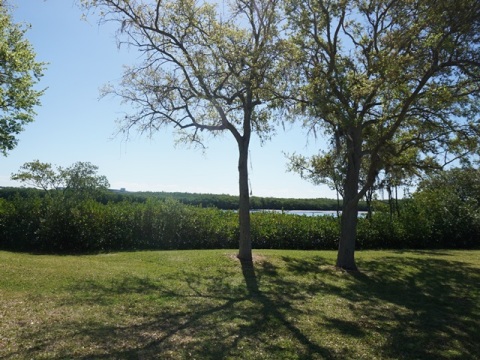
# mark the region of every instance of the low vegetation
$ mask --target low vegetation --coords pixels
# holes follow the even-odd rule
[[[132,252],[79,256],[34,255],[0,252],[0,324],[0,358],[11,359],[134,359],[395,359],[476,359],[480,351],[477,339],[480,315],[480,253],[476,251],[362,251],[358,253],[359,273],[346,273],[333,268],[335,252],[268,250],[256,251],[254,265],[242,267],[232,250]]]
[[[174,200],[149,199],[145,202],[125,201],[103,203],[93,199],[73,200],[62,197],[41,197],[35,195],[26,197],[16,196],[10,200],[0,199],[0,249],[44,253],[66,253],[71,254],[134,250],[225,249],[238,247],[238,213],[231,211],[187,205]],[[431,209],[422,197],[404,202],[400,214],[392,214],[387,207],[380,203],[371,217],[359,219],[357,247],[361,249],[397,248],[478,248],[480,244],[479,210],[470,206],[467,213],[464,207],[455,207],[451,200],[447,203],[437,200],[440,205]],[[252,221],[251,230],[253,247],[259,249],[332,250],[338,248],[339,220],[332,216],[311,217],[268,212],[254,212],[251,216]],[[448,218],[444,213],[448,208]]]
[[[29,251],[53,253],[76,253],[147,249],[210,249],[235,248],[238,244],[238,216],[236,212],[185,205],[173,200],[164,201],[151,199],[145,203],[124,202],[103,204],[93,200],[89,200],[71,203],[62,199],[57,199],[32,197],[0,202],[0,231],[2,235],[0,242],[0,248],[11,250]],[[252,236],[256,247],[269,248],[294,248],[303,249],[334,248],[337,230],[337,220],[332,217],[321,217],[311,218],[270,213],[254,213],[252,217]]]

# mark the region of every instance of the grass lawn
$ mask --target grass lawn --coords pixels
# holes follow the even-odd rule
[[[358,273],[346,273],[333,268],[336,252],[320,251],[255,251],[254,267],[241,266],[233,250],[199,251],[135,252],[85,256],[48,256],[0,252],[0,359],[436,359],[480,359],[480,251],[366,251],[357,253]]]

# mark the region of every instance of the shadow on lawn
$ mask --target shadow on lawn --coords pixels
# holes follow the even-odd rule
[[[387,336],[388,341],[378,349],[381,357],[401,359],[478,359],[480,352],[480,343],[477,338],[480,328],[480,270],[461,262],[430,258],[421,258],[408,257],[409,252],[403,257],[389,257],[359,262],[360,271],[348,273],[349,279],[347,286],[342,287],[332,286],[326,291],[341,297],[349,301],[349,308],[358,320],[354,322],[346,322],[336,318],[329,319],[329,327],[333,330],[339,330],[348,336],[362,337],[369,333],[379,332]],[[310,273],[318,273],[319,269],[317,261],[284,257],[289,270],[304,276]]]
[[[285,315],[281,310],[287,309],[288,312],[294,312],[290,306],[288,300],[277,301],[273,300],[267,295],[260,291],[256,274],[253,262],[245,261],[241,261],[242,272],[249,295],[257,298],[261,305],[259,311],[263,312],[263,319],[272,318],[287,330],[304,348],[303,358],[313,358],[314,355],[323,358],[332,358],[330,351],[311,341],[303,332],[287,319]],[[266,261],[263,265],[263,272],[270,275],[277,275],[274,267]],[[292,284],[282,283],[292,288]],[[256,328],[261,324],[255,324],[252,328]]]
[[[387,341],[377,344],[371,353],[380,358],[411,359],[475,359],[480,351],[479,344],[473,340],[479,335],[480,301],[479,294],[480,270],[462,263],[431,258],[425,259],[406,257],[391,257],[358,262],[362,272],[349,274],[337,272],[321,257],[305,258],[284,257],[272,263],[266,260],[255,264],[246,262],[241,263],[243,282],[235,284],[229,274],[218,272],[216,276],[206,277],[199,273],[183,272],[183,279],[154,279],[129,276],[109,284],[92,281],[72,286],[72,306],[101,306],[118,320],[64,321],[50,325],[29,336],[44,338],[23,354],[29,357],[47,353],[60,337],[70,337],[86,349],[77,356],[67,353],[48,358],[105,359],[172,359],[184,358],[213,359],[280,359],[287,358],[312,359],[357,358],[351,349],[345,348],[344,353],[334,350],[310,329],[306,330],[294,319],[301,318],[309,310],[302,306],[309,301],[332,296],[343,300],[344,305],[337,310],[353,312],[355,321],[336,316],[334,311],[327,314],[316,314],[315,320],[321,319],[324,330],[361,341],[378,333]],[[309,284],[298,279],[313,278]],[[283,260],[282,267],[273,265]],[[132,306],[125,308],[124,304],[129,302]],[[176,288],[171,284],[181,284]]]
[[[275,359],[290,358],[313,359],[334,359],[329,350],[313,342],[297,328],[291,319],[297,313],[291,302],[302,300],[303,296],[298,294],[294,283],[282,280],[273,265],[264,260],[257,270],[252,263],[241,263],[241,275],[236,278],[244,281],[231,285],[229,275],[219,272],[217,277],[206,277],[199,273],[183,272],[182,279],[163,278],[158,280],[129,276],[108,283],[92,280],[79,283],[69,288],[72,296],[61,304],[66,307],[102,307],[116,319],[104,321],[94,318],[85,318],[74,321],[67,318],[60,322],[51,323],[34,333],[24,333],[24,339],[37,338],[35,344],[12,356],[34,358],[40,355],[53,359],[73,358],[78,359],[222,359]],[[68,339],[70,343],[82,348],[77,354],[71,354],[72,348],[61,350],[62,339]],[[269,282],[273,278],[277,291],[262,292],[259,281]],[[179,288],[171,288],[173,283],[181,283]],[[124,303],[131,303],[131,307],[125,308]]]

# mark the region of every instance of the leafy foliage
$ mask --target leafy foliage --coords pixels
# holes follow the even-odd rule
[[[42,189],[45,191],[48,191],[52,189],[57,189],[61,187],[61,182],[60,175],[56,173],[51,164],[47,163],[42,163],[38,160],[33,160],[35,161],[25,163],[20,167],[20,171],[16,174],[12,174],[11,179],[17,181],[19,181],[29,186]]]
[[[11,176],[12,180],[16,180],[31,186],[42,189],[49,195],[61,193],[65,199],[74,197],[79,199],[92,198],[96,197],[102,192],[108,189],[109,183],[106,177],[102,175],[97,175],[98,167],[88,162],[77,162],[67,168],[59,167],[55,170],[50,163],[43,163],[38,160],[26,163],[22,165],[19,172]]]
[[[359,222],[357,246],[364,248],[480,248],[480,191],[479,186],[480,174],[478,169],[468,168],[457,168],[433,174],[422,181],[412,197],[401,202],[398,211],[392,213],[386,204],[378,202],[374,204],[374,214],[370,220]]]
[[[204,194],[173,192],[136,192],[132,193],[117,193],[118,198],[128,198],[134,201],[145,201],[149,198],[166,199],[173,199],[185,204],[207,207],[213,207],[225,210],[238,210],[239,206],[238,196],[215,194]],[[338,204],[336,200],[325,198],[308,199],[280,198],[251,196],[250,205],[251,209],[262,210],[338,210]],[[359,207],[363,210],[366,210],[366,204],[362,202]]]
[[[430,225],[433,236],[437,239],[439,246],[449,245],[454,247],[475,246],[480,245],[480,170],[471,168],[456,168],[433,175],[419,184],[419,192],[414,194],[413,203],[419,208],[425,209],[424,219]]]
[[[33,121],[35,115],[34,107],[39,105],[39,99],[44,91],[33,89],[42,76],[45,67],[44,63],[36,62],[34,49],[25,38],[25,33],[28,28],[21,25],[13,23],[8,4],[6,0],[0,0],[0,7],[0,151],[5,155],[16,146],[18,141],[16,137],[23,129],[24,125]]]
[[[95,199],[102,203],[127,201],[145,203],[149,199],[158,199],[163,200],[172,199],[184,204],[207,208],[212,207],[224,210],[238,210],[238,196],[219,194],[186,193],[184,192],[134,192],[110,190],[96,194]],[[252,210],[322,210],[327,210],[334,211],[340,209],[337,200],[325,198],[307,199],[284,198],[262,197],[252,196],[250,204]],[[0,197],[9,200],[13,199],[16,195],[26,197],[36,193],[42,197],[44,192],[37,189],[27,188],[4,187],[0,189]],[[360,202],[359,209],[365,212],[368,208],[366,202]]]

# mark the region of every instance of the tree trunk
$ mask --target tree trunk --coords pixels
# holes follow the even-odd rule
[[[248,179],[248,153],[249,143],[248,139],[243,139],[238,145],[239,149],[239,160],[238,164],[239,178],[239,227],[240,233],[238,258],[243,261],[252,261],[252,250],[250,230],[250,199]]]
[[[342,209],[340,237],[339,242],[339,247],[336,266],[346,270],[357,270],[354,257],[356,240],[359,196],[358,190],[359,188],[360,172],[362,155],[361,154],[361,129],[354,128],[349,131],[349,136],[347,142],[347,169],[344,187],[344,197]]]
[[[400,208],[398,200],[398,187],[399,186],[395,185],[395,207],[397,212],[397,216],[400,217],[401,215]]]
[[[349,203],[344,204],[341,217],[341,226],[339,247],[336,266],[346,270],[357,270],[354,257],[356,237],[357,225],[358,208],[354,201],[350,201]]]

